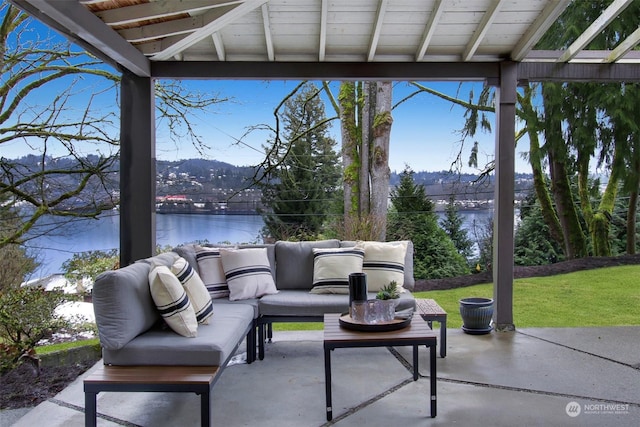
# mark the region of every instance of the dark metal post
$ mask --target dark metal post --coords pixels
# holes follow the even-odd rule
[[[517,96],[517,66],[515,62],[505,61],[500,64],[499,86],[497,90],[497,134],[495,147],[495,196],[493,238],[493,260],[494,302],[494,325],[496,330],[503,331],[515,331],[513,320],[513,289],[514,237],[515,137],[515,111]]]
[[[120,266],[126,266],[137,260],[154,255],[156,242],[155,203],[156,186],[155,181],[155,126],[154,89],[153,78],[141,77],[125,72],[122,77],[121,84],[120,175]]]

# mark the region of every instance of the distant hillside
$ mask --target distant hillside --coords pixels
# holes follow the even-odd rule
[[[156,165],[157,196],[182,195],[197,202],[219,203],[223,201],[234,203],[228,198],[237,191],[248,187],[254,174],[254,167],[238,166],[216,160],[198,159],[187,159],[174,161],[157,160]],[[446,171],[416,171],[413,176],[416,183],[424,185],[427,193],[434,201],[447,201],[453,193],[457,200],[476,201],[486,201],[494,199],[493,176],[482,177],[472,174],[456,174]],[[532,176],[528,174],[516,174],[516,200],[523,199],[532,188]],[[71,169],[77,161],[74,159],[45,157],[45,169]],[[37,171],[42,168],[42,157],[30,155],[14,160],[17,164],[21,164],[23,170]],[[119,188],[119,164],[116,163],[105,188],[99,189],[115,195]],[[250,209],[258,203],[261,197],[259,190],[246,190],[251,192],[244,195],[246,200],[243,204],[242,209]],[[72,174],[57,177],[59,185],[50,187],[62,189],[77,184],[79,177]],[[399,173],[393,172],[390,177],[390,183],[392,187],[396,186],[400,179]],[[93,162],[97,161],[97,156],[88,156],[87,160]]]

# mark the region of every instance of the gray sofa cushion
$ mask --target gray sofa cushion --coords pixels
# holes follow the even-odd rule
[[[275,243],[276,273],[276,285],[279,290],[300,289],[309,291],[312,288],[314,264],[312,248],[338,248],[340,245],[337,239],[319,241],[295,242],[279,241]]]
[[[321,317],[326,313],[342,313],[348,311],[348,303],[349,299],[348,295],[326,294],[311,294],[305,290],[283,290],[276,294],[263,296],[259,301],[260,314],[264,316],[316,316]],[[413,296],[410,292],[404,292],[396,301],[396,311],[415,308],[415,300]],[[369,293],[368,298],[375,299],[375,293]]]
[[[415,285],[414,271],[413,260],[414,247],[412,241],[408,240],[407,250],[405,258],[404,271],[404,281],[403,286],[406,290],[411,291],[414,289]],[[354,241],[341,241],[340,244],[341,247],[350,247],[355,246],[356,242]]]
[[[194,338],[183,337],[167,329],[154,328],[133,339],[122,348],[117,350],[103,348],[103,359],[105,364],[120,365],[159,365],[220,366],[232,355],[238,344],[242,341],[249,326],[253,320],[253,310],[249,304],[217,304],[215,312],[208,325],[198,325],[198,336]]]
[[[92,294],[93,304],[101,345],[106,349],[116,350],[121,348],[138,335],[149,329],[152,325],[160,320],[160,316],[152,299],[149,286],[148,278],[150,267],[148,263],[138,262],[118,270],[108,271],[99,275],[95,281]]]

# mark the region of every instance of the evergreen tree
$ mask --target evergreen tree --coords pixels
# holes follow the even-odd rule
[[[520,219],[515,236],[514,264],[523,266],[552,264],[564,260],[562,247],[551,237],[548,225],[545,223],[541,208],[535,197],[535,193],[532,192],[525,200],[520,209]]]
[[[459,253],[468,259],[473,255],[473,242],[469,239],[467,231],[462,227],[463,221],[455,204],[455,196],[451,195],[445,212],[445,216],[440,223],[441,226],[450,237]]]
[[[408,167],[401,173],[399,186],[391,191],[392,210],[389,216],[387,235],[388,240],[412,240],[414,247],[414,272],[416,277],[422,279],[431,279],[458,276],[468,274],[469,270],[466,261],[463,256],[459,254],[453,242],[443,229],[439,227],[437,217],[434,211],[434,204],[428,197],[424,186],[415,184],[413,177],[413,171]]]
[[[286,100],[280,119],[283,124],[283,137],[289,141],[284,152],[273,150],[267,152],[272,167],[269,172],[269,182],[263,185],[264,192],[263,202],[267,209],[263,214],[266,234],[275,239],[312,239],[316,238],[325,220],[333,199],[339,188],[340,171],[337,154],[334,149],[336,142],[328,136],[328,127],[323,104],[318,95],[319,91],[313,84],[307,83],[296,95]]]

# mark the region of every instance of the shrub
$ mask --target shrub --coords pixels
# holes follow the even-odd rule
[[[7,369],[16,365],[20,356],[33,350],[39,341],[50,336],[55,331],[69,326],[68,321],[63,318],[61,314],[55,312],[57,307],[71,298],[60,291],[47,291],[43,289],[24,286],[7,290],[0,294],[0,338],[11,352],[8,360],[1,361],[2,368]]]

